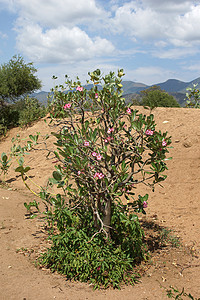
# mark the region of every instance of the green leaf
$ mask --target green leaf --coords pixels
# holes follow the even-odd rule
[[[108,186],[108,182],[109,183],[107,178],[105,176],[104,180],[107,187]]]
[[[24,173],[28,172],[31,168],[28,166],[24,168]]]
[[[59,159],[60,158],[58,152],[56,151],[54,151],[55,156]]]
[[[24,173],[24,169],[23,166],[20,166],[16,168],[15,171],[16,172]]]
[[[48,181],[53,184],[57,184],[57,180],[53,178],[49,178]]]
[[[62,178],[62,176],[59,172],[55,171],[53,173],[53,178],[58,181],[60,181]]]
[[[20,157],[19,162],[20,166],[22,166],[24,162],[24,161],[23,157]]]
[[[122,162],[121,169],[122,167],[122,171],[124,171],[126,167],[126,164],[124,160]]]
[[[6,162],[8,158],[6,154],[3,152],[1,155],[2,161],[5,162]]]
[[[87,131],[89,125],[89,121],[87,121],[89,120],[85,121],[84,127],[85,125],[85,131]]]
[[[118,183],[115,183],[113,188],[113,192],[115,192],[116,191],[118,187]]]

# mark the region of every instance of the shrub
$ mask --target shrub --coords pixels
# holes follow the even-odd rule
[[[119,70],[117,77],[113,71],[104,77],[98,69],[92,73],[88,73],[93,86],[89,90],[83,87],[80,81],[73,82],[67,78],[66,87],[62,86],[54,88],[52,107],[52,121],[59,126],[57,132],[51,133],[57,138],[55,155],[57,159],[56,169],[49,181],[50,185],[56,185],[60,192],[55,196],[51,195],[46,189],[42,189],[40,195],[47,208],[47,217],[50,227],[50,235],[53,244],[42,257],[41,262],[48,267],[64,274],[70,279],[92,282],[95,287],[108,286],[119,287],[121,282],[132,282],[136,281],[133,266],[146,257],[142,231],[137,214],[144,213],[148,203],[148,194],[136,196],[135,190],[138,184],[144,184],[154,189],[155,184],[163,182],[167,176],[162,174],[166,169],[166,155],[171,141],[167,134],[157,131],[153,115],[146,116],[133,109],[130,103],[127,107],[122,96],[122,82],[123,70]],[[17,170],[23,175],[28,169],[21,165]],[[97,88],[100,83],[103,89]],[[54,117],[61,117],[57,121]]]
[[[193,88],[187,88],[188,93],[186,93],[186,103],[187,101],[186,107],[199,108],[200,108],[200,90],[196,88],[199,85],[197,84],[193,84]]]
[[[39,102],[36,98],[31,98],[28,96],[25,97],[14,104],[9,104],[1,107],[0,110],[0,135],[5,135],[8,129],[19,126],[26,126],[46,115],[47,111],[47,109],[42,105]]]
[[[13,106],[14,105],[6,105],[8,106],[4,106],[0,107],[0,135],[5,135],[8,129],[12,128],[16,126],[18,126],[19,115],[19,111],[16,110]]]
[[[142,98],[142,104],[143,106],[147,106],[152,108],[157,107],[180,107],[179,103],[176,100],[172,95],[170,95],[166,92],[161,90],[160,87],[156,86],[154,86],[141,92]]]
[[[31,124],[32,122],[37,120],[46,115],[46,108],[39,103],[38,99],[31,97],[28,96],[26,97],[18,103],[17,102],[17,107],[20,111],[19,118],[19,125],[22,126],[26,126]]]

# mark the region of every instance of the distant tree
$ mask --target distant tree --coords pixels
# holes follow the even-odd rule
[[[35,75],[37,69],[33,67],[33,63],[25,63],[23,57],[19,55],[15,55],[8,63],[5,63],[0,66],[0,108],[7,102],[14,102],[19,99],[23,96],[31,93],[41,88],[41,82]]]
[[[139,95],[135,93],[130,93],[132,94],[127,94],[122,97],[124,97],[127,104],[131,103],[132,105],[139,106],[141,105],[140,97]]]
[[[176,100],[172,95],[170,95],[166,92],[160,89],[160,87],[155,85],[153,86],[140,92],[142,100],[142,105],[144,106],[148,106],[152,108],[159,107],[180,107],[179,103]]]

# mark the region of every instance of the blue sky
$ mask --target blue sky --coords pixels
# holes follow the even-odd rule
[[[65,73],[73,79],[78,75],[83,82],[88,79],[87,72],[100,68],[103,72],[116,71],[120,68],[124,69],[125,75],[124,80],[130,80],[147,84],[152,84],[165,81],[170,78],[178,79],[184,81],[191,81],[200,76],[200,1],[186,0],[137,0],[131,1],[123,0],[32,0],[0,0],[0,64],[8,62],[13,55],[18,54],[22,55],[26,62],[33,62],[38,71],[37,75],[42,81],[43,86],[42,90],[49,91],[54,85],[52,78],[53,74],[59,77],[59,82],[63,84]]]

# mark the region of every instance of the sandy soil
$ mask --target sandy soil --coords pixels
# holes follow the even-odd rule
[[[164,183],[162,188],[158,186],[154,193],[150,192],[149,203],[146,220],[173,230],[181,239],[183,246],[179,248],[166,247],[155,251],[149,264],[143,266],[145,273],[138,284],[134,286],[123,286],[121,290],[101,290],[93,291],[92,287],[86,284],[66,281],[65,277],[58,274],[51,274],[49,270],[36,268],[33,262],[36,253],[44,250],[46,233],[42,219],[31,219],[27,217],[23,203],[36,199],[24,186],[19,177],[14,171],[15,162],[11,167],[7,176],[7,188],[0,187],[0,300],[33,300],[38,299],[42,300],[59,299],[71,300],[96,299],[102,300],[111,299],[130,299],[137,300],[168,299],[164,288],[168,288],[172,285],[191,293],[194,297],[200,297],[200,236],[199,232],[200,218],[199,197],[200,177],[200,110],[180,108],[158,108],[154,111],[157,127],[163,131],[168,131],[172,138],[174,148],[170,150],[170,154],[173,158],[168,164],[167,179]],[[45,152],[36,151],[26,157],[26,162],[33,169],[29,172],[33,180],[42,186],[46,183],[54,167],[52,160],[46,160]],[[51,131],[42,119],[41,121],[26,129],[14,129],[9,132],[7,137],[0,141],[0,152],[9,152],[11,145],[11,139],[19,133],[22,140],[32,134],[39,132],[43,135]],[[143,187],[138,191],[144,195],[146,192]],[[53,147],[51,138],[48,142],[48,147]]]

